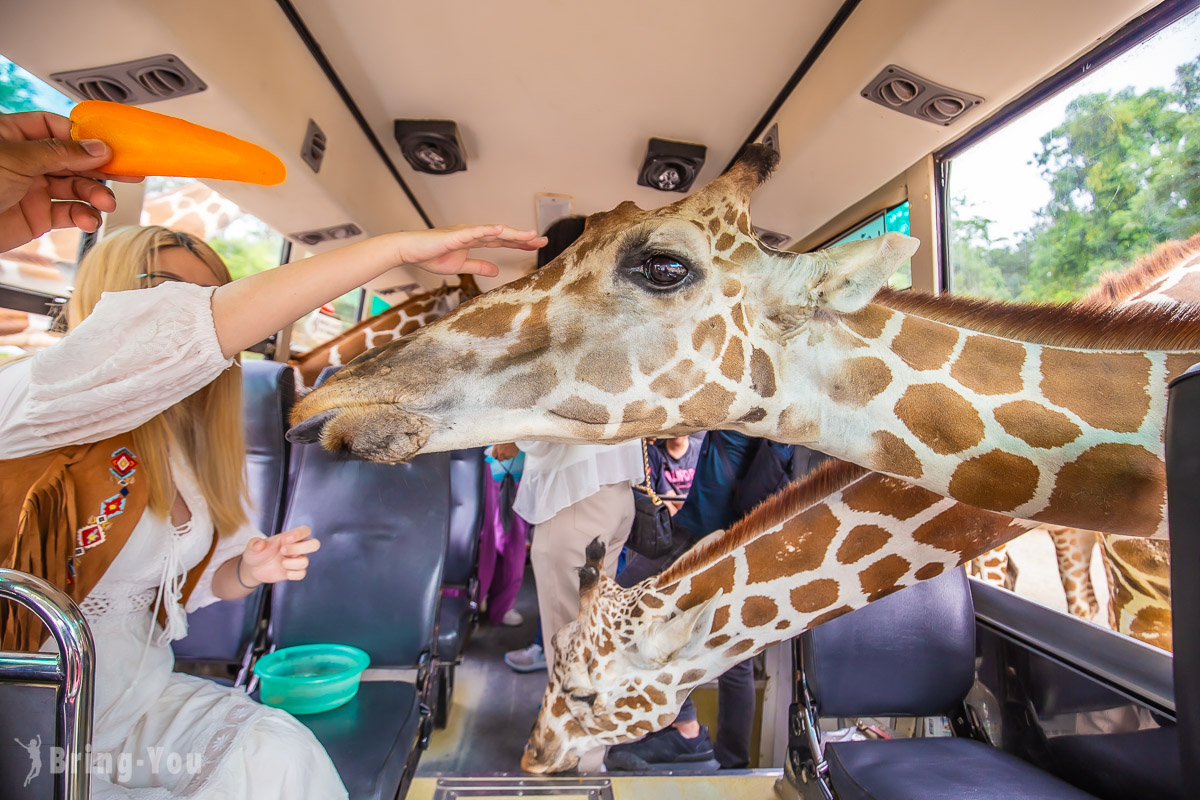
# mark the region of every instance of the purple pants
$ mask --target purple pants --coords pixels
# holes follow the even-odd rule
[[[520,516],[512,513],[512,524],[506,529],[502,526],[499,498],[499,483],[488,476],[485,480],[485,501],[480,536],[478,574],[481,598],[487,598],[488,618],[492,624],[499,624],[503,616],[513,607],[523,579],[529,526]]]

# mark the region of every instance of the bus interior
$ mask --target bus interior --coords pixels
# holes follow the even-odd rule
[[[770,247],[801,253],[898,230],[922,242],[891,288],[1015,301],[1073,301],[1166,243],[1200,234],[1200,0],[804,0],[573,3],[556,0],[424,3],[336,0],[7,2],[0,13],[0,111],[67,111],[81,99],[113,99],[181,117],[260,144],[283,158],[289,177],[281,186],[166,178],[113,186],[119,204],[97,235],[57,230],[0,257],[0,361],[54,345],[80,254],[107,229],[147,223],[180,228],[211,242],[238,278],[387,231],[493,220],[543,231],[563,216],[594,214],[630,200],[647,209],[670,203],[725,172],[747,144],[764,143],[781,154],[774,176],[754,194],[754,234]],[[402,307],[431,317],[532,271],[532,253],[489,250],[501,272],[472,286],[401,267],[309,315],[243,354],[247,466],[257,527],[269,534],[307,523],[324,545],[307,581],[197,611],[175,649],[176,669],[255,691],[252,663],[273,648],[332,641],[364,648],[372,658],[357,696],[342,708],[302,718],[329,752],[352,798],[652,797],[915,798],[970,797],[1188,798],[1200,787],[1200,600],[1195,578],[1170,579],[1200,562],[1196,501],[1198,380],[1177,381],[1167,441],[1171,537],[1140,562],[1103,536],[1083,540],[1079,562],[1068,567],[1061,533],[1039,529],[1009,544],[998,587],[980,565],[926,582],[770,648],[755,658],[756,709],[749,767],[695,775],[671,771],[528,775],[519,763],[546,684],[546,672],[514,673],[502,655],[531,641],[537,613],[529,572],[516,605],[526,622],[509,628],[481,621],[477,559],[486,468],[482,448],[431,454],[394,466],[347,459],[284,438],[294,398],[357,353],[329,348]],[[87,749],[86,625],[76,610],[42,610],[65,656],[0,653],[0,797],[82,798],[75,773],[47,769],[30,782],[21,738]],[[46,603],[18,574],[0,572],[4,602]],[[715,729],[716,685],[695,690],[700,719]],[[1158,611],[1121,615],[1143,593]],[[880,745],[865,756],[849,747],[864,739]]]

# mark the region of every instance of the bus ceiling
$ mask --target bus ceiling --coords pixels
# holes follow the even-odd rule
[[[533,228],[537,193],[572,197],[574,213],[589,214],[631,199],[646,208],[667,204],[679,195],[636,184],[650,137],[705,145],[697,186],[717,176],[747,140],[776,127],[783,163],[755,198],[754,224],[785,235],[791,246],[808,243],[842,213],[879,199],[880,210],[911,194],[914,235],[932,239],[929,156],[1156,4],[1139,0],[1015,0],[1003,4],[976,0],[807,0],[751,0],[733,7],[722,0],[698,0],[687,5],[623,0],[602,4],[523,0],[499,4],[416,4],[366,0],[213,0],[205,3],[61,2],[9,4],[0,33],[0,52],[39,77],[170,53],[188,65],[208,88],[151,106],[260,143],[285,158],[290,178],[280,188],[213,182],[221,193],[287,235],[353,222],[366,234],[468,221],[500,221]],[[982,99],[946,124],[894,112],[862,94],[889,64]],[[467,169],[443,175],[420,174],[407,163],[393,134],[396,119],[454,120]],[[325,136],[324,160],[315,174],[300,153],[312,120]],[[533,266],[528,254],[496,254],[506,281]]]

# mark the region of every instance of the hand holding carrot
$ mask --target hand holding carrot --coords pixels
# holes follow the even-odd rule
[[[34,239],[52,229],[75,227],[88,232],[95,231],[101,223],[100,211],[113,211],[116,205],[113,195],[100,181],[108,179],[137,180],[141,178],[116,177],[97,171],[112,158],[111,149],[101,140],[72,141],[70,137],[71,122],[65,117],[45,112],[28,112],[0,116],[0,252],[5,252]]]

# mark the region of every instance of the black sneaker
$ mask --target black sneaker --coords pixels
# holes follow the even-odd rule
[[[638,741],[610,747],[605,760],[606,768],[613,771],[655,771],[698,772],[717,771],[719,768],[706,726],[701,725],[699,736],[691,739],[683,737],[673,725],[661,731],[650,734]]]

